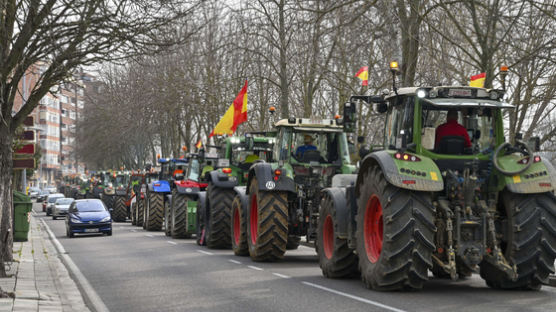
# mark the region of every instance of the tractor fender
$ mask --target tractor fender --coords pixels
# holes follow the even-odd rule
[[[167,193],[171,191],[170,189],[170,185],[168,181],[160,180],[159,181],[155,181],[148,185],[149,189],[149,191],[154,192],[163,192]]]
[[[418,191],[431,191],[429,192],[441,191],[444,189],[444,185],[440,171],[433,161],[420,155],[421,161],[429,161],[429,171],[434,173],[434,176],[429,179],[424,179],[412,176],[401,174],[392,156],[388,152],[383,150],[368,154],[362,161],[356,183],[356,187],[355,191],[357,196],[359,195],[359,188],[363,181],[364,174],[370,167],[379,165],[388,183],[400,188]],[[406,181],[411,181],[411,183],[403,183]]]
[[[217,170],[215,170],[208,173],[209,179],[210,182],[215,186],[221,188],[232,188],[238,185],[238,181],[237,177],[229,175],[226,174]]]
[[[185,194],[190,195],[196,194],[200,192],[200,188],[198,187],[185,186],[177,184],[176,185],[176,191],[181,194]]]
[[[330,187],[332,188],[327,188],[322,191],[323,194],[326,194],[332,199],[336,213],[336,222],[334,232],[338,238],[344,239],[348,239],[348,231],[350,220],[350,210],[347,204],[346,193],[346,189],[339,187]]]
[[[552,164],[547,160],[541,157],[541,162],[532,164],[526,171],[518,175],[512,176],[505,176],[506,187],[511,193],[528,194],[550,192],[554,191],[556,184],[556,170]]]
[[[251,184],[251,180],[255,177],[257,178],[259,190],[268,191],[281,191],[296,192],[296,188],[293,179],[289,178],[285,176],[281,176],[278,180],[274,180],[273,170],[270,163],[261,163],[255,163],[249,170],[247,185],[248,186]],[[246,193],[249,194],[249,189],[247,189]]]

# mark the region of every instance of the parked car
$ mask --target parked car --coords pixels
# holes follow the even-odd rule
[[[68,237],[73,238],[75,233],[102,233],[112,236],[112,220],[109,212],[103,202],[98,199],[79,199],[81,200],[76,200],[70,205],[66,219],[66,233]]]
[[[56,193],[57,191],[57,187],[55,186],[47,186],[45,189],[51,193]]]
[[[43,205],[43,211],[46,211],[46,215],[48,216],[52,215],[52,210],[58,198],[62,198],[66,197],[62,194],[60,193],[49,194]]]
[[[61,217],[67,215],[70,205],[74,202],[74,198],[67,198],[63,197],[65,198],[58,198],[56,201],[52,211],[52,219],[55,220],[59,217]]]
[[[36,199],[41,192],[40,188],[36,187],[30,187],[28,191],[28,194],[31,199]]]
[[[37,202],[44,202],[46,198],[50,193],[50,192],[45,189],[43,190],[41,190],[41,191],[37,197]],[[43,205],[43,212],[45,211],[46,205]]]

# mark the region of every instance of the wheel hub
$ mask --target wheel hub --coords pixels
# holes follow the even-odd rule
[[[258,228],[258,214],[257,195],[253,194],[251,198],[250,220],[250,227],[251,241],[253,245],[255,245],[257,240]]]
[[[239,246],[240,236],[240,221],[239,210],[237,209],[234,210],[233,219],[233,231],[234,241],[237,247],[238,244]]]
[[[381,204],[378,196],[373,194],[369,199],[366,206],[364,218],[364,239],[367,258],[372,263],[376,263],[380,256],[382,248],[383,238],[383,213]]]
[[[331,215],[327,215],[327,216],[324,223],[323,230],[323,242],[324,254],[327,259],[331,259],[333,255],[334,245],[334,230],[333,223]]]

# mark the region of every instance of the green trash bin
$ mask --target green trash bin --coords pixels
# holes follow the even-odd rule
[[[28,236],[30,221],[30,213],[32,209],[32,203],[29,197],[22,192],[14,191],[13,193],[14,215],[14,241],[28,241]]]

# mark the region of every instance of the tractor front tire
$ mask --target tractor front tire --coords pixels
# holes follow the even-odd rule
[[[174,190],[172,197],[172,204],[171,208],[172,212],[172,227],[171,236],[174,238],[190,238],[192,234],[187,232],[188,217],[187,204],[188,200],[189,200],[188,196],[179,193]]]
[[[140,196],[139,197],[136,201],[136,212],[135,210],[136,216],[136,226],[140,226],[142,227],[144,223],[144,208],[145,204],[144,199],[141,199]]]
[[[231,219],[230,215],[231,207],[235,194],[234,189],[229,189],[221,188],[209,183],[207,190],[207,194],[209,213],[208,226],[205,234],[206,238],[206,245],[208,248],[217,249],[230,248],[231,244],[230,226]]]
[[[249,249],[247,241],[247,224],[246,226],[247,219],[246,212],[241,204],[241,200],[239,196],[235,196],[232,204],[231,217],[232,215],[231,228],[231,238],[232,248],[235,255],[240,256],[249,256]]]
[[[294,235],[289,235],[288,238],[286,246],[286,250],[294,250],[298,249],[299,245],[300,245],[301,237]]]
[[[249,204],[250,210],[247,218],[247,238],[250,257],[255,261],[274,261],[282,259],[286,250],[288,235],[288,212],[287,193],[279,191],[259,191],[257,179],[253,178],[249,187]]]
[[[123,196],[115,196],[115,198],[113,201],[114,204],[112,214],[112,218],[114,222],[125,222],[127,217],[127,208],[125,204],[125,197]]]
[[[172,213],[171,208],[168,202],[169,201],[165,201],[164,206],[164,222],[165,236],[171,236],[172,230],[172,224],[171,226],[172,218]]]
[[[101,198],[103,202],[107,208],[108,209],[112,208],[113,210],[114,208],[114,195],[109,195],[101,194]]]
[[[325,195],[321,203],[318,222],[317,251],[319,258],[319,264],[324,276],[331,278],[342,278],[354,276],[358,274],[358,258],[354,251],[348,247],[347,239],[341,239],[336,235],[337,223],[336,208],[333,200],[329,195]]]
[[[513,281],[504,273],[489,263],[485,261],[480,265],[481,276],[490,287],[498,289],[510,289],[539,290],[543,283],[547,283],[549,274],[554,273],[554,265],[556,254],[556,197],[551,193],[525,194],[518,194],[505,191],[501,197],[504,210],[500,213],[506,216],[507,223],[506,236],[501,239],[501,247],[505,257],[511,265],[516,265],[518,275],[517,280]]]
[[[163,217],[164,211],[164,194],[160,193],[153,193],[149,193],[148,200],[147,210],[145,214],[146,218],[146,230],[151,231],[160,231],[162,228]]]
[[[428,269],[432,267],[432,253],[435,249],[434,238],[436,227],[434,223],[434,209],[429,193],[411,191],[393,186],[387,182],[379,166],[371,166],[364,174],[357,201],[358,205],[356,238],[357,238],[356,248],[359,259],[359,266],[362,280],[368,288],[381,291],[421,289],[428,278]]]

